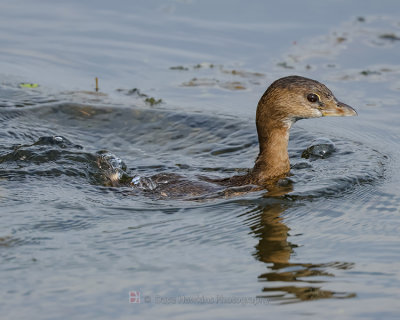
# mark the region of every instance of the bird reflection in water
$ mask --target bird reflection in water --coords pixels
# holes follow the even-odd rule
[[[291,263],[290,259],[298,246],[288,240],[290,229],[285,223],[282,217],[283,212],[293,206],[293,201],[289,201],[282,195],[290,191],[290,184],[284,187],[271,190],[266,194],[266,202],[251,211],[247,213],[251,230],[259,240],[254,255],[258,260],[267,264],[269,270],[258,276],[258,280],[264,284],[263,294],[258,297],[267,298],[278,303],[288,303],[321,299],[334,298],[351,298],[356,296],[355,293],[347,292],[339,292],[323,289],[323,284],[328,282],[327,278],[336,276],[332,271],[340,269],[343,270],[351,269],[354,264],[345,262],[335,262],[319,264],[311,263]],[[300,260],[298,256],[296,260]]]

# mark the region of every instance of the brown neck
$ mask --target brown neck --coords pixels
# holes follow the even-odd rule
[[[255,163],[252,173],[255,183],[263,185],[286,175],[290,170],[290,163],[287,149],[288,145],[290,125],[284,125],[259,132],[259,136],[260,152]]]

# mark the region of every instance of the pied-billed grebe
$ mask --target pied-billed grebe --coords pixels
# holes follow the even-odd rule
[[[256,113],[256,123],[260,150],[253,169],[246,176],[236,176],[221,180],[221,183],[225,185],[234,185],[253,184],[262,186],[267,185],[287,175],[290,170],[290,166],[288,152],[289,131],[293,123],[300,119],[315,118],[326,116],[354,116],[358,113],[351,107],[337,100],[333,94],[326,86],[319,82],[314,80],[298,76],[287,76],[279,79],[272,83],[265,92],[259,101]]]
[[[349,106],[338,101],[326,86],[314,80],[298,76],[288,76],[277,80],[270,85],[259,101],[256,114],[256,123],[260,150],[253,169],[248,174],[222,179],[212,179],[204,177],[200,177],[205,184],[199,181],[188,181],[178,175],[172,174],[158,174],[147,178],[135,177],[133,179],[126,175],[122,177],[112,169],[107,176],[113,186],[128,183],[133,186],[146,190],[150,190],[160,194],[164,197],[174,196],[197,195],[219,190],[218,186],[230,187],[250,185],[258,185],[256,189],[270,186],[288,174],[290,170],[288,151],[289,132],[293,123],[300,119],[328,116],[350,116],[357,115],[356,111]],[[151,188],[141,186],[149,184],[151,181]]]

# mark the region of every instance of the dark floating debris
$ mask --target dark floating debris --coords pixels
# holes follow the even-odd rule
[[[383,34],[378,37],[381,39],[393,41],[399,41],[400,39],[400,37],[399,37],[396,35],[392,33],[387,33],[389,34]]]
[[[302,158],[308,159],[311,158],[321,158],[323,159],[329,157],[336,149],[334,144],[330,139],[326,138],[319,138],[315,140],[311,143],[311,144],[307,149],[303,151],[302,156]]]
[[[139,89],[135,88],[128,90],[120,89],[116,90],[120,92],[125,92],[126,95],[136,95],[140,97],[149,97],[145,94],[141,93]]]

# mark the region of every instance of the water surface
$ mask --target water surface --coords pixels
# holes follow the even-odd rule
[[[245,6],[242,2],[149,1],[146,5],[124,1],[82,4],[71,2],[62,6],[49,1],[12,1],[2,3],[0,43],[0,203],[1,311],[9,319],[117,318],[126,319],[135,316],[194,319],[206,316],[230,319],[275,317],[316,318],[362,319],[399,318],[399,266],[399,124],[398,99],[400,87],[398,56],[400,31],[399,6],[393,2],[368,3],[364,6],[309,2],[282,14],[283,5],[259,1]],[[167,197],[149,185],[154,175],[178,175],[195,184],[204,176],[219,178],[244,173],[253,165],[258,149],[254,118],[258,98],[275,78],[297,73],[326,83],[339,99],[358,109],[359,117],[305,120],[294,124],[289,145],[292,170],[286,184],[277,192],[258,191],[249,193],[213,192],[202,197]],[[143,178],[141,186],[109,187],[107,162],[131,177]],[[317,138],[334,143],[334,149],[324,157],[302,156]],[[129,304],[129,291],[140,291],[141,304]],[[20,88],[20,82],[39,83],[38,89]],[[94,93],[94,76],[100,79],[100,93]]]

